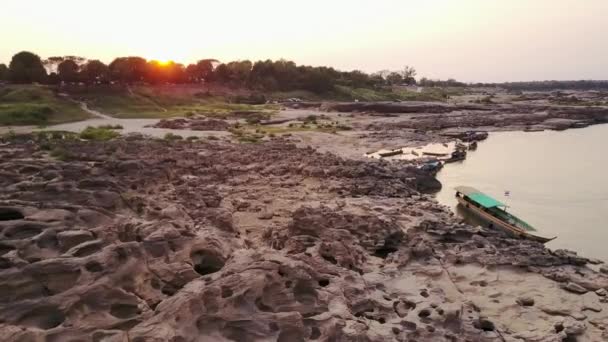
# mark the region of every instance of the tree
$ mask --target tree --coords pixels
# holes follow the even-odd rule
[[[391,85],[398,85],[404,83],[404,81],[403,77],[400,73],[396,72],[390,72],[386,77],[386,82]]]
[[[146,75],[148,67],[147,62],[144,58],[138,57],[119,57],[112,61],[109,66],[110,76],[112,80],[127,83],[141,82]]]
[[[79,68],[78,64],[74,61],[70,59],[66,59],[59,64],[57,68],[57,73],[59,77],[60,81],[69,83],[78,81],[79,72]]]
[[[414,67],[411,67],[406,65],[402,71],[401,70],[401,74],[403,78],[404,83],[411,85],[416,84],[415,76],[417,75],[417,72]]]
[[[46,71],[39,56],[30,52],[23,51],[14,55],[9,65],[9,79],[15,83],[21,83],[44,82],[46,75]]]
[[[187,75],[183,65],[172,61],[166,63],[162,63],[158,61],[154,60],[148,62],[147,67],[145,78],[146,81],[152,83],[156,84],[163,83],[183,83],[187,81]]]
[[[222,63],[218,65],[215,69],[213,73],[213,80],[218,82],[220,83],[227,84],[230,80],[230,71],[227,66],[227,65]]]
[[[109,69],[107,65],[98,60],[91,60],[82,66],[81,71],[81,77],[85,82],[90,83],[103,83],[108,81],[109,77]]]
[[[7,81],[9,76],[9,71],[8,67],[4,64],[0,64],[0,81]]]
[[[215,63],[219,63],[219,61],[215,59],[202,59],[204,60],[199,60],[196,65],[196,73],[198,77],[199,80],[210,81],[212,77],[214,69],[214,65]]]

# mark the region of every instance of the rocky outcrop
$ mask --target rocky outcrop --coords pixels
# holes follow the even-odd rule
[[[216,119],[198,118],[179,118],[175,119],[162,119],[152,127],[158,128],[177,129],[186,129],[200,131],[224,131],[228,129],[230,125],[227,121],[223,120]]]
[[[299,147],[280,139],[248,146],[223,143],[120,139],[103,143],[74,141],[37,141],[29,137],[16,137],[0,147],[0,216],[0,341],[392,341],[522,341],[605,340],[608,277],[583,266],[589,260],[565,251],[549,251],[540,243],[509,238],[496,231],[462,224],[432,198],[419,192],[424,177],[408,165],[349,160]],[[63,150],[60,161],[47,152],[59,149]]]

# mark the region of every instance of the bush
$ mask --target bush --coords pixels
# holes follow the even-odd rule
[[[50,115],[54,114],[54,110],[50,106],[35,104],[0,104],[0,125],[39,125],[46,124]]]
[[[57,147],[53,149],[52,150],[50,153],[51,156],[59,160],[65,161],[65,160],[69,159],[70,156],[66,149],[59,147]]]
[[[189,136],[185,139],[188,141],[195,141],[199,140],[199,137],[195,136]]]
[[[99,127],[88,126],[87,128],[80,133],[79,138],[87,140],[104,141],[113,139],[121,135],[120,134],[111,129]]]
[[[117,130],[122,129],[123,129],[123,126],[119,124],[113,125],[109,125],[110,124],[106,125],[102,125],[98,126],[98,128],[109,129]]]
[[[183,138],[179,135],[174,134],[170,132],[168,133],[166,133],[164,137],[164,140],[171,141],[182,140]]]

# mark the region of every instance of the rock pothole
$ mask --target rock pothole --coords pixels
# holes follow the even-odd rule
[[[222,257],[211,251],[205,250],[199,250],[191,253],[191,258],[194,266],[194,270],[201,275],[206,275],[214,273],[220,271],[224,266],[226,261]]]
[[[12,208],[0,207],[0,221],[7,221],[24,219],[24,215],[18,210]]]
[[[27,223],[20,224],[13,227],[5,232],[5,237],[9,239],[14,239],[18,240],[23,239],[27,239],[35,236],[41,233],[45,227],[45,226],[36,223],[26,222]]]
[[[133,304],[112,304],[110,310],[110,314],[115,317],[122,319],[126,319],[134,317],[140,314],[141,312],[137,305]]]
[[[19,324],[22,325],[39,328],[45,330],[51,329],[56,327],[60,325],[65,321],[66,317],[62,311],[55,307],[44,307],[42,308],[37,308],[23,315],[18,321]]]

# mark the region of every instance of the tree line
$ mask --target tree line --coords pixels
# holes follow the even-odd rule
[[[415,84],[416,70],[411,67],[406,67],[402,70],[392,72],[386,71],[370,74],[358,70],[346,72],[337,70],[331,67],[316,67],[300,65],[288,60],[269,60],[252,62],[247,60],[222,63],[214,59],[202,59],[195,63],[187,65],[174,62],[161,62],[140,57],[118,57],[107,65],[98,60],[90,60],[76,56],[62,56],[43,59],[31,52],[24,51],[13,55],[9,66],[0,63],[0,80],[16,83],[37,83],[48,84],[71,83],[100,84],[116,83],[127,84],[143,83],[154,84],[166,84],[206,83],[273,91],[307,90],[318,93],[328,92],[338,85],[360,88],[369,88],[405,84]]]

